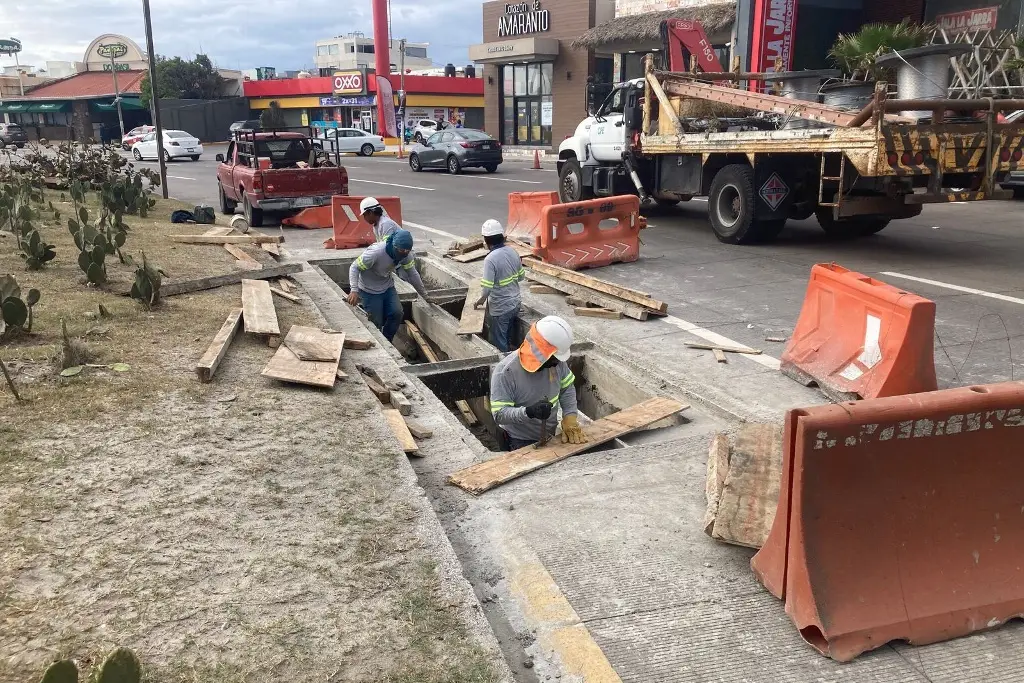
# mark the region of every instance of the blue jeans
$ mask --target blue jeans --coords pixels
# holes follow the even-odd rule
[[[505,352],[509,352],[518,346],[517,340],[518,308],[508,313],[498,316],[494,316],[488,315],[488,321],[490,342],[500,351]]]
[[[379,328],[385,338],[389,341],[393,340],[404,318],[404,314],[396,288],[393,286],[384,292],[379,294],[369,293],[360,289],[359,294],[362,305],[366,311],[371,322]]]

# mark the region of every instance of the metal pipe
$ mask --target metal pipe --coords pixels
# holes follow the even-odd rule
[[[988,111],[991,105],[993,111],[1000,111],[1024,109],[1024,100],[1014,99],[998,100],[986,99],[952,99],[934,100],[930,99],[904,100],[897,99],[885,101],[884,108],[886,112],[904,111],[917,109],[930,110],[939,109],[966,112]]]
[[[866,123],[872,116],[875,110],[875,102],[873,100],[861,110],[854,117],[847,125],[849,127],[859,127]]]
[[[151,16],[149,0],[143,0],[144,20],[147,45],[149,76],[151,88],[151,100],[153,107],[153,116],[159,152],[158,156],[161,187],[161,194],[164,199],[168,199],[167,177],[163,151],[163,131],[158,99],[156,72],[156,58],[153,38]]]

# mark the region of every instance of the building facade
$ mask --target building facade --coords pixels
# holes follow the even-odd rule
[[[316,41],[315,63],[320,76],[329,76],[338,70],[374,68],[375,59],[375,45],[373,40],[359,32]],[[429,68],[433,65],[427,53],[429,44],[406,42],[404,63],[405,69],[420,69]],[[399,40],[391,40],[389,60],[393,71],[397,70],[402,62],[402,58]]]
[[[600,68],[591,51],[571,48],[571,41],[595,25],[613,16],[614,0],[529,0],[517,3],[494,1],[482,5],[484,43],[470,47],[470,61],[483,65],[485,112],[485,129],[506,145],[547,149],[554,148],[565,137],[572,134],[579,121],[587,115],[587,81]]]

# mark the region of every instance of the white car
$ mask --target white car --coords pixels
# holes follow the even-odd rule
[[[429,119],[421,119],[417,120],[411,120],[406,125],[412,129],[412,138],[414,142],[423,143],[439,130],[437,121]]]
[[[188,157],[197,162],[203,152],[203,148],[199,140],[187,132],[178,130],[164,130],[163,158],[166,162],[176,158]],[[134,158],[139,161],[146,159],[158,159],[158,149],[156,131],[148,133],[142,140],[132,145],[132,153]]]
[[[384,152],[385,144],[381,136],[369,134],[359,129],[351,128],[332,128],[318,134],[313,144],[320,146],[329,152],[354,153],[367,157],[371,156],[376,152]]]

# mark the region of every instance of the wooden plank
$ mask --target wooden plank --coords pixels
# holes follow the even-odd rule
[[[666,313],[668,308],[667,303],[655,300],[647,293],[553,265],[540,262],[534,259],[528,259],[523,262],[529,268],[558,278],[647,308],[657,313]]]
[[[261,248],[266,252],[270,254],[275,257],[279,257],[281,254],[279,245],[275,243],[261,243]]]
[[[717,362],[720,363],[727,363],[728,361],[727,357],[725,353],[722,349],[716,348],[712,350]]]
[[[405,323],[408,332],[429,363],[435,363],[440,360],[427,341],[418,327],[413,321],[407,320]],[[475,426],[479,421],[471,409],[467,401],[463,400],[458,400],[455,404],[467,426]]]
[[[664,113],[673,126],[676,133],[682,133],[683,129],[681,122],[667,95],[657,77],[654,73],[647,73],[646,78],[651,89],[654,93],[660,105],[660,112]]]
[[[224,249],[236,259],[236,264],[247,270],[259,270],[263,267],[260,262],[234,244],[223,244]]]
[[[573,309],[575,315],[583,317],[590,317],[617,320],[622,318],[622,312],[601,308],[577,307]]]
[[[216,235],[225,236],[235,234],[237,234],[233,228],[229,226],[219,226],[208,229],[203,235]]]
[[[715,474],[719,495],[717,506],[705,519],[713,518],[709,534],[716,540],[758,549],[764,544],[773,523],[778,502],[782,465],[783,428],[781,424],[744,424],[732,440],[728,450],[726,472],[721,471],[721,460],[719,455],[718,470]]]
[[[689,407],[673,399],[657,397],[597,420],[586,428],[586,433],[589,440],[586,444],[563,444],[557,439],[543,447],[529,446],[497,457],[461,470],[449,476],[448,482],[477,495],[543,467],[603,444],[637,429],[670,416]]]
[[[544,295],[553,294],[561,294],[559,291],[545,285],[533,284],[535,285],[530,285],[529,291],[533,294],[540,294]]]
[[[294,332],[291,329],[283,344],[301,361],[330,362],[335,356],[335,345],[332,336],[317,330],[319,334],[311,335],[302,331]],[[301,328],[304,330],[316,328]]]
[[[628,302],[546,274],[531,269],[526,276],[531,280],[544,284],[576,298],[608,309],[622,312],[625,316],[639,320],[647,320],[652,313],[650,309]]]
[[[461,254],[453,256],[452,260],[461,263],[466,263],[478,260],[486,257],[488,251],[485,247],[484,249],[477,249]]]
[[[342,380],[347,379],[348,375],[344,371],[339,368],[336,373],[337,378]]]
[[[410,415],[412,411],[412,403],[399,391],[390,391],[390,405],[397,410],[404,416]]]
[[[369,367],[357,363],[356,366],[367,386],[380,402],[386,405],[390,404],[390,390],[386,388],[385,384],[376,371]]]
[[[196,365],[196,370],[199,380],[205,383],[211,381],[228,348],[241,326],[242,314],[242,309],[240,308],[231,312],[222,326],[215,336],[210,346]]]
[[[565,303],[570,306],[577,307],[586,307],[597,306],[593,302],[579,297],[573,296],[565,296]]]
[[[271,293],[287,300],[291,301],[292,303],[299,304],[301,303],[301,299],[294,295],[286,292],[282,290],[271,286],[270,289]]]
[[[475,250],[484,246],[485,242],[482,236],[476,236],[464,241],[459,241],[452,244],[448,251],[450,253],[460,254]]]
[[[514,249],[521,258],[536,258],[536,257],[531,246],[515,240],[510,240],[505,243]]]
[[[406,425],[414,438],[422,440],[431,438],[433,435],[433,431],[425,427],[416,421],[409,418],[405,418]]]
[[[359,339],[346,337],[344,349],[353,350],[367,350],[372,348],[376,345],[371,339]]]
[[[385,407],[382,412],[389,427],[405,453],[412,454],[418,452],[418,447],[403,418],[399,411]]]
[[[745,354],[752,355],[758,355],[762,354],[762,350],[745,347],[738,347],[697,343],[690,343],[688,342],[684,345],[689,348],[704,350],[720,350],[724,352]]]
[[[327,334],[316,328],[292,325],[285,340],[261,374],[265,377],[282,381],[302,384],[331,389],[335,383],[344,342],[344,334]],[[326,362],[304,361],[298,358],[289,347],[289,342],[300,340],[315,340],[331,347],[333,355],[331,360]]]
[[[244,235],[228,235],[224,236],[216,235],[188,235],[180,234],[167,236],[171,241],[180,243],[191,244],[247,244],[280,243],[284,242],[284,235],[268,235],[251,233]]]
[[[480,280],[474,280],[469,283],[468,290],[459,325],[458,334],[463,335],[482,334],[484,326],[485,308],[476,309],[473,305],[482,295],[482,286]]]
[[[262,280],[243,279],[241,282],[242,286],[242,301],[244,328],[246,333],[265,335],[280,335],[280,329],[276,315],[276,311],[269,284]]]
[[[707,502],[703,524],[704,532],[711,537],[713,529],[728,468],[730,446],[728,434],[718,432],[712,439],[709,451],[706,469],[705,495]]]
[[[295,287],[291,283],[287,278],[280,278],[277,282],[280,289],[288,293],[292,293]]]
[[[302,271],[302,265],[298,263],[286,264],[251,272],[238,272],[179,282],[164,281],[160,290],[161,297],[173,296],[211,289],[240,283],[244,279],[260,280],[275,278]]]

